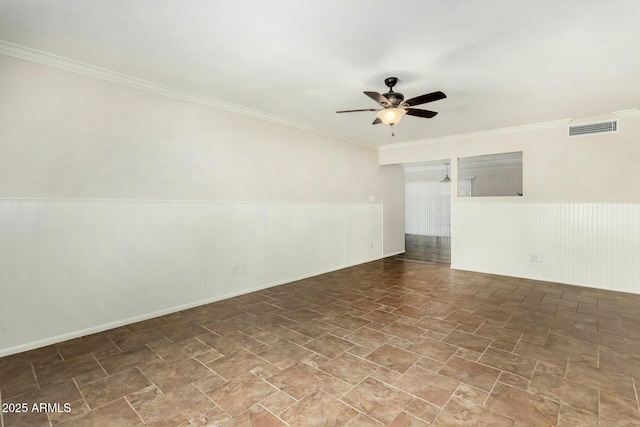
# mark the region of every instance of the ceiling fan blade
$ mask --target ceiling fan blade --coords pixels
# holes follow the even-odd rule
[[[437,112],[426,110],[416,109],[412,108],[408,108],[404,110],[406,110],[406,114],[408,115],[426,118],[431,118],[438,114]]]
[[[372,125],[378,124],[383,122],[379,119],[381,118],[376,118],[372,123]]]
[[[355,110],[350,110],[336,111],[336,113],[344,113],[355,112],[372,111],[380,111],[380,109],[357,109]]]
[[[389,100],[378,92],[371,92],[365,91],[364,94],[368,96],[375,101],[381,105],[385,107],[391,104]]]
[[[428,94],[421,95],[410,99],[404,102],[403,105],[409,106],[409,107],[418,105],[439,100],[446,98],[446,96],[442,91],[433,92]]]

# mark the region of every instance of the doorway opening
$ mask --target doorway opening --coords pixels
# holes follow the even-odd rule
[[[406,260],[451,264],[451,164],[450,159],[444,159],[436,161],[424,162],[404,165],[405,173],[405,254],[398,256]]]

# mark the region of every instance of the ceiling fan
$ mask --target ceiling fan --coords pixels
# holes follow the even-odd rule
[[[365,91],[364,93],[383,107],[378,109],[363,109],[338,111],[335,113],[342,113],[368,111],[376,111],[377,118],[373,121],[373,125],[381,123],[388,124],[392,126],[400,121],[405,114],[407,115],[425,118],[431,118],[438,114],[437,112],[413,108],[412,107],[446,98],[446,95],[440,91],[430,93],[411,98],[405,101],[403,93],[394,92],[393,88],[398,82],[398,77],[389,77],[384,80],[385,85],[390,89],[387,93],[381,94],[377,92]]]

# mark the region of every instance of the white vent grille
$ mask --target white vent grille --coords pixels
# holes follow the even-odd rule
[[[618,119],[594,123],[571,125],[569,125],[568,130],[568,137],[579,136],[606,133],[618,132]]]

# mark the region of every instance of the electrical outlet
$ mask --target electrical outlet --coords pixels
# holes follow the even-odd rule
[[[247,264],[243,263],[239,265],[239,273],[244,274],[242,273],[246,273],[246,265]]]
[[[369,244],[370,248],[372,248],[374,247],[374,242],[372,241],[370,241],[370,246]]]
[[[531,254],[530,257],[530,262],[537,263],[543,263],[543,256],[539,254]]]

